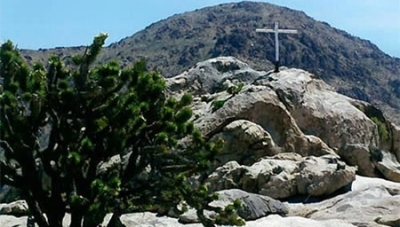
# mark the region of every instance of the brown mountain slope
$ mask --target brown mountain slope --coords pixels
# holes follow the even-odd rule
[[[248,63],[254,68],[260,70],[271,70],[274,56],[273,35],[256,33],[255,28],[272,27],[275,21],[279,21],[282,28],[297,28],[301,32],[296,35],[281,35],[281,61],[284,66],[300,68],[319,74],[328,84],[333,86],[341,93],[378,105],[394,121],[400,124],[400,59],[391,57],[381,51],[370,42],[350,35],[343,31],[331,27],[326,23],[316,21],[302,12],[265,3],[241,2],[242,3],[223,4],[173,16],[153,24],[135,34],[105,48],[99,61],[104,62],[117,58],[125,66],[140,59],[145,59],[150,67],[158,70],[166,77],[174,76],[200,61],[218,56],[234,56]],[[28,61],[38,60],[43,61],[48,56],[55,53],[64,56],[83,51],[84,47],[60,48],[36,51],[28,50],[21,51]]]

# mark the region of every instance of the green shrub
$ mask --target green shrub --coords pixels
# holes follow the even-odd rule
[[[226,100],[216,100],[212,102],[213,112],[214,112],[219,109],[225,104]]]
[[[371,117],[371,120],[377,125],[378,129],[378,133],[381,141],[387,141],[389,138],[389,133],[387,128],[385,122],[383,122],[376,117]]]

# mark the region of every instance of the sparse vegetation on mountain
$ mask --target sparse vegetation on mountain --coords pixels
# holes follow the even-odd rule
[[[10,41],[3,44],[0,50],[0,72],[2,83],[0,94],[1,139],[0,139],[1,151],[5,156],[1,160],[1,182],[21,189],[35,222],[41,227],[61,227],[63,218],[66,212],[71,213],[71,227],[94,227],[99,225],[107,213],[114,212],[114,221],[123,211],[144,211],[149,210],[164,213],[171,209],[178,213],[186,211],[188,206],[195,208],[201,222],[206,226],[212,226],[216,223],[244,224],[237,214],[238,202],[224,209],[212,207],[208,204],[217,198],[201,183],[212,161],[223,145],[221,141],[212,143],[205,140],[191,122],[192,111],[190,107],[192,100],[191,95],[185,95],[179,100],[165,96],[165,79],[157,72],[147,71],[144,62],[137,62],[133,67],[122,70],[116,61],[91,67],[101,50],[107,35],[101,33],[82,54],[70,58],[74,66],[67,68],[58,56],[50,56],[47,67],[40,63],[33,64],[33,69],[27,66],[16,49]],[[217,212],[216,219],[210,219],[204,215],[203,210],[212,210]],[[189,179],[194,177],[199,182],[193,185]],[[184,143],[178,142],[182,139],[186,139]]]

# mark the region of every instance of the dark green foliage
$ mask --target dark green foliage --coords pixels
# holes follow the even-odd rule
[[[225,104],[226,100],[216,100],[212,102],[213,110],[212,108],[213,112],[219,109]]]
[[[241,83],[240,84],[236,86],[232,86],[226,89],[226,90],[231,96],[223,100],[216,100],[212,102],[212,111],[214,112],[222,107],[228,100],[232,98],[239,93],[242,89],[244,85],[245,84]],[[203,96],[202,99],[202,101],[204,101],[208,102],[207,97]]]
[[[198,209],[198,214],[204,225],[212,227],[216,221],[205,218],[203,211],[207,209],[219,211],[207,204],[216,198],[200,183],[224,143],[208,143],[189,120],[193,114],[189,106],[192,101],[191,95],[185,95],[179,100],[166,97],[164,91],[166,86],[163,77],[158,72],[147,72],[145,62],[138,62],[128,69],[122,70],[116,61],[92,68],[91,66],[100,52],[107,35],[101,33],[86,50],[84,54],[72,58],[76,65],[74,70],[67,70],[57,56],[50,57],[46,67],[37,63],[31,69],[24,63],[11,42],[3,43],[0,52],[0,74],[3,82],[0,95],[0,136],[0,145],[4,152],[5,160],[1,160],[1,182],[21,189],[37,224],[41,227],[60,227],[67,208],[71,214],[71,226],[97,226],[108,212],[113,212],[116,216],[128,210],[150,210],[162,212],[176,207],[184,201],[190,206]],[[237,214],[228,209],[225,216],[230,224],[239,220]],[[117,156],[126,158],[126,166],[118,162],[112,164],[104,165]],[[199,186],[194,186],[187,180],[196,176],[199,180]],[[49,184],[41,184],[46,175]],[[184,145],[178,143],[182,138],[186,141]]]
[[[273,173],[278,175],[279,174],[284,171],[284,168],[280,166],[275,166],[277,167],[274,167],[272,171]]]
[[[241,219],[237,219],[234,214],[236,214],[236,213],[242,206],[241,202],[239,200],[235,200],[234,203],[229,205],[224,208],[224,210],[219,213],[216,218],[216,224],[223,225],[227,225],[232,224],[240,226],[245,224],[245,222]]]
[[[389,133],[387,128],[385,122],[383,122],[376,117],[371,117],[371,120],[377,125],[378,129],[378,133],[381,141],[387,141],[389,138]]]
[[[368,149],[370,150],[370,160],[374,162],[378,162],[382,161],[383,157],[383,155],[381,151],[382,150],[380,150],[377,148],[372,148]]]

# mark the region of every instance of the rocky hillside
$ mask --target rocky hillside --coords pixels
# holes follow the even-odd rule
[[[240,3],[225,4],[176,15],[153,24],[139,32],[107,47],[100,58],[100,62],[118,59],[125,66],[140,59],[147,60],[151,68],[159,70],[166,77],[172,77],[200,61],[219,56],[233,56],[250,64],[254,69],[263,70],[273,67],[270,61],[274,58],[273,36],[266,34],[255,34],[255,28],[272,27],[275,21],[279,21],[281,26],[287,28],[295,28],[300,30],[299,35],[281,35],[281,49],[282,63],[287,66],[301,68],[320,75],[329,84],[341,93],[362,100],[370,102],[378,106],[395,121],[400,125],[400,59],[391,57],[381,51],[369,41],[354,37],[343,31],[333,28],[326,23],[317,21],[302,12],[265,3],[247,2]],[[28,61],[38,60],[43,61],[51,54],[57,54],[64,57],[68,55],[84,51],[84,47],[44,49],[38,51],[24,50],[23,54]]]
[[[237,199],[244,204],[238,213],[247,222],[246,226],[252,227],[263,226],[316,227],[345,227],[364,226],[369,227],[400,226],[400,128],[391,123],[378,108],[366,102],[350,98],[340,94],[315,75],[303,70],[294,68],[282,68],[279,73],[254,70],[247,64],[232,57],[220,57],[197,63],[194,67],[172,78],[167,79],[167,95],[179,97],[186,93],[194,94],[193,111],[193,121],[205,138],[211,140],[222,139],[225,143],[223,149],[205,182],[210,190],[220,193],[219,199],[210,205],[223,207]],[[149,212],[127,212],[121,216],[120,221],[126,226],[201,226],[194,210],[190,209],[187,213],[180,215],[170,212],[168,217],[161,217]],[[8,204],[0,204],[0,226],[8,227],[26,225],[28,210],[25,201],[16,201]],[[64,226],[68,226],[71,217],[67,215],[64,220]],[[123,158],[118,162],[110,160],[110,164],[116,165],[124,163]],[[106,226],[111,216],[107,216],[102,226]]]
[[[400,182],[400,129],[388,120],[379,109],[367,102],[350,98],[340,94],[318,77],[306,71],[294,68],[288,69],[282,68],[280,73],[276,73],[254,70],[248,65],[232,57],[220,57],[202,62],[181,74],[167,80],[169,93],[174,96],[190,93],[196,96],[194,105],[195,123],[207,138],[222,138],[226,143],[226,157],[222,154],[219,158],[221,162],[234,161],[241,165],[251,165],[265,155],[271,156],[284,152],[292,152],[304,156],[314,156],[331,155],[341,158],[351,165],[358,166],[357,172],[366,176],[378,177],[383,176],[389,180]],[[377,163],[387,162],[387,168]],[[231,151],[242,152],[233,155]]]

